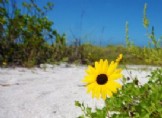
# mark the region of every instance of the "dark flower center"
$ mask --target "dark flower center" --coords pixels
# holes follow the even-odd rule
[[[99,85],[103,85],[103,84],[107,83],[108,79],[107,75],[103,74],[101,74],[97,76],[97,82]]]

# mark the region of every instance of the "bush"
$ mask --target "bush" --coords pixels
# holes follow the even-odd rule
[[[95,111],[92,111],[92,108],[88,107],[85,107],[84,103],[79,103],[81,102],[76,101],[75,105],[81,108],[84,114],[80,116],[79,117],[79,118],[83,118],[87,117],[92,118],[106,118],[107,116],[111,117],[108,114],[112,113],[111,118],[131,118],[129,117],[137,118],[141,117],[142,118],[162,118],[162,95],[160,94],[162,91],[162,68],[152,71],[148,82],[149,83],[147,83],[143,85],[140,84],[137,78],[134,78],[132,83],[127,83],[126,84],[127,80],[126,78],[123,78],[123,84],[124,84],[121,90],[117,92],[114,96],[105,100],[105,107],[98,109],[97,107]]]

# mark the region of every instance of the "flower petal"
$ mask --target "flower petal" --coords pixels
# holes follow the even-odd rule
[[[88,84],[87,87],[87,92],[88,94],[91,90],[92,92],[95,87],[95,83],[91,83],[93,84]]]
[[[112,97],[113,94],[112,93],[109,89],[106,89],[106,92],[109,97]]]
[[[96,85],[93,90],[92,93],[92,98],[96,97],[98,99],[100,96],[100,87]]]
[[[112,61],[108,68],[107,74],[110,75],[114,72],[118,64],[116,62]]]
[[[106,59],[103,63],[103,70],[102,68],[103,73],[107,73],[108,67],[108,61]]]
[[[87,74],[95,74],[96,71],[94,70],[96,69],[91,66],[88,66],[88,69],[86,71]]]
[[[105,100],[107,96],[107,89],[106,91],[107,87],[105,85],[101,87],[101,97]]]
[[[85,76],[83,80],[82,81],[82,82],[87,83],[91,83],[96,82],[96,75],[88,75],[86,76]]]
[[[110,78],[108,78],[111,82],[111,80],[115,80],[119,79],[123,77],[123,74],[120,72],[123,70],[119,69],[116,69],[118,70],[115,70],[112,74],[108,76]]]
[[[109,81],[107,84],[107,88],[113,92],[114,93],[118,92],[117,91],[117,88],[121,88],[121,85],[118,83],[114,81]]]

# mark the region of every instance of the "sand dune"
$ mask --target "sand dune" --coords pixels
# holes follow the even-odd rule
[[[86,66],[79,66],[62,64],[60,65],[41,65],[41,68],[34,68],[30,69],[24,68],[0,68],[0,118],[75,118],[82,113],[81,110],[74,105],[76,99],[94,108],[95,106],[99,107],[103,107],[103,101],[101,100],[92,99],[90,94],[86,94],[86,90],[80,80],[84,77]],[[140,81],[141,84],[145,84],[148,80],[147,76],[149,75],[151,70],[155,69],[157,67],[137,66],[127,66],[129,70],[123,70],[124,76],[129,77],[137,77]]]

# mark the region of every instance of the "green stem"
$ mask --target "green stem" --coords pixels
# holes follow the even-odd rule
[[[107,106],[106,101],[105,99],[105,103],[107,114],[107,118],[110,118],[109,110],[108,109],[108,104]]]

